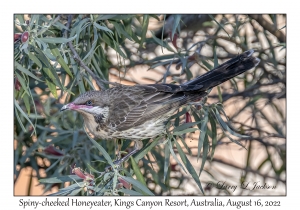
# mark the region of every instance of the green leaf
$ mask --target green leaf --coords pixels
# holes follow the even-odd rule
[[[170,162],[170,149],[165,145],[165,151],[164,155],[165,154],[164,169],[164,183],[166,182],[167,174]]]
[[[216,47],[215,45],[213,49],[214,59],[214,67],[212,68],[217,68],[215,67],[219,66],[218,61],[218,59],[216,51]]]
[[[200,175],[203,170],[207,157],[209,149],[209,145],[208,136],[206,132],[205,139],[203,145],[203,150],[202,161],[199,175],[200,177]]]
[[[46,67],[50,68],[51,66],[51,65],[48,59],[45,55],[44,52],[48,51],[47,50],[43,51],[41,50],[37,47],[30,46],[34,49],[35,53],[35,54],[38,58]],[[53,57],[52,54],[51,56]]]
[[[179,165],[181,167],[186,174],[187,172],[177,157],[174,152],[173,148],[172,147],[172,143],[170,139],[169,138],[167,143],[170,151],[173,157]]]
[[[65,43],[69,42],[73,40],[77,37],[77,35],[76,33],[73,37],[67,38],[57,38],[53,37],[39,38],[41,41],[48,43],[54,43],[52,44],[61,43]]]
[[[43,82],[42,80],[37,77],[27,69],[25,68],[20,64],[16,61],[14,63],[16,68],[27,75],[39,81]]]
[[[170,54],[166,55],[158,56],[152,59],[145,61],[145,63],[152,63],[157,61],[161,61],[166,59],[170,60],[168,59],[173,59],[175,55],[173,54]]]
[[[212,143],[211,157],[211,162],[213,159],[213,158],[215,150],[217,143],[217,136],[216,123],[213,117],[211,112],[209,112],[209,119],[211,127]]]
[[[41,68],[42,68],[42,64],[38,58],[30,52],[29,51],[28,55],[31,60],[35,62],[33,63],[35,63]]]
[[[21,75],[16,72],[15,73],[22,87],[27,94],[30,95],[28,91],[28,88],[25,81]]]
[[[127,39],[132,40],[133,40],[131,36],[128,34],[124,28],[123,24],[115,22],[116,21],[111,21],[109,22],[113,24],[115,28],[118,33],[124,35]]]
[[[98,39],[98,35],[97,30],[96,28],[92,29],[94,30],[94,35],[93,40],[94,38],[92,45],[92,46],[89,51],[82,60],[84,60],[88,58],[90,59],[92,59],[88,57],[92,54],[92,58],[93,56],[94,50],[97,44]]]
[[[23,124],[21,119],[20,118],[18,113],[17,110],[16,105],[14,110],[16,111],[14,112],[16,116],[20,126],[21,126],[22,129],[25,134],[27,131]]]
[[[82,78],[76,63],[73,57],[71,55],[70,57],[71,65],[72,65],[74,73],[76,77],[77,82],[79,87],[79,90],[81,94],[86,92],[85,89],[82,79]]]
[[[120,189],[119,191],[124,193],[125,194],[133,196],[142,196],[144,195],[140,193],[132,190],[126,189]]]
[[[90,171],[92,172],[101,174],[101,172],[92,167],[89,163],[86,163],[87,166]]]
[[[139,152],[139,154],[134,158],[136,162],[137,162],[147,154],[151,149],[157,145],[159,138],[156,138],[149,146],[144,149],[142,150],[144,151]]]
[[[175,135],[180,135],[188,133],[193,132],[199,129],[197,128],[188,128],[186,129],[181,131],[177,131],[172,134]]]
[[[239,141],[233,140],[230,136],[225,133],[226,131],[226,127],[228,127],[228,126],[223,120],[220,116],[220,115],[217,110],[218,109],[211,109],[211,110],[219,123],[220,124],[223,131],[226,136],[233,142],[241,146],[246,149]]]
[[[172,115],[169,119],[169,120],[179,117],[183,115],[187,112],[187,108],[185,106],[182,110],[182,111],[179,112],[174,115]]]
[[[173,15],[175,16],[172,28],[172,33],[171,40],[173,40],[175,32],[179,25],[179,23],[181,19],[181,15],[177,14],[178,15]]]
[[[110,19],[117,16],[116,14],[111,14],[107,15],[99,15],[96,19],[95,21],[104,20]]]
[[[110,156],[109,155],[101,145],[99,144],[87,134],[88,137],[99,151],[103,154],[104,157],[108,162],[111,166],[114,166],[113,162]]]
[[[112,34],[114,34],[113,31],[112,31],[106,27],[104,26],[99,25],[98,23],[94,22],[93,25],[100,30],[102,30],[108,32]]]
[[[57,99],[58,97],[57,93],[56,86],[53,82],[47,79],[46,78],[46,83],[54,97],[55,98]]]
[[[42,183],[52,183],[50,184],[59,183],[70,182],[75,180],[78,181],[76,180],[81,180],[81,178],[79,176],[75,175],[67,175],[68,176],[51,177],[53,178],[40,179],[39,182]]]
[[[154,41],[160,45],[160,46],[164,47],[168,50],[172,52],[175,52],[173,48],[168,45],[168,43],[162,40],[157,38],[153,32],[151,30],[152,36],[153,41]]]
[[[219,112],[217,108],[213,109],[215,110],[217,119],[222,127],[223,127],[223,129],[227,131],[231,134],[240,138],[247,138],[250,137],[246,135],[242,135],[236,132],[232,129],[230,127],[227,123],[225,123],[223,119],[221,117]],[[225,111],[223,114],[225,115],[228,121],[229,121],[229,120],[225,114]]]
[[[17,14],[15,15],[18,20],[19,20],[20,24],[24,24],[24,15],[20,14]]]
[[[203,120],[203,124],[202,122],[201,127],[200,131],[201,130],[198,143],[198,148],[197,161],[199,160],[200,156],[200,152],[202,148],[203,144],[206,134],[207,130],[208,114],[209,113],[205,112],[204,118]]]
[[[96,19],[96,21],[103,20],[111,19],[114,20],[121,20],[128,19],[135,16],[136,15],[118,15],[111,14],[107,15],[99,15]]]
[[[173,132],[180,131],[184,130],[193,126],[201,123],[203,121],[196,121],[198,122],[193,122],[185,123],[175,128],[174,128]]]
[[[61,189],[56,193],[50,194],[50,196],[64,195],[68,195],[73,192],[73,191],[83,187],[80,186],[84,186],[84,182],[78,182],[80,183],[76,183],[62,189]]]
[[[192,151],[191,150],[186,143],[184,138],[180,137],[180,139],[182,143],[190,155],[192,155]]]
[[[83,188],[77,188],[79,189],[75,189],[68,195],[72,196],[76,196],[79,192],[81,192]]]
[[[20,112],[23,116],[32,126],[34,130],[32,133],[32,134],[35,133],[36,133],[36,131],[35,127],[31,121],[28,117],[26,113],[22,110],[17,101],[15,99],[14,104],[15,106]],[[26,133],[26,130],[25,131]]]
[[[140,46],[144,47],[143,46],[143,44],[145,40],[147,31],[148,29],[149,19],[149,15],[143,15],[142,31],[141,33]]]
[[[119,176],[127,182],[132,184],[133,185],[137,188],[144,192],[148,195],[154,195],[148,188],[138,181],[130,177],[123,176]]]
[[[138,165],[137,164],[137,163],[132,156],[130,157],[132,166],[134,173],[136,176],[137,180],[143,184],[144,186],[148,186],[147,185],[142,174]]]
[[[25,93],[23,97],[23,102],[24,100],[25,105],[28,115],[30,114],[30,110],[31,106],[30,108],[29,96]]]
[[[197,174],[194,168],[186,156],[181,147],[176,140],[174,140],[176,145],[176,147],[178,150],[178,152],[180,156],[182,161],[193,178],[198,186],[202,193],[204,194],[204,193],[201,183]]]
[[[124,54],[124,53],[120,48],[120,47],[116,42],[106,35],[106,33],[103,33],[103,41],[107,44],[117,52],[124,58],[127,58],[126,54]]]
[[[71,72],[71,71],[68,66],[65,62],[59,51],[56,46],[56,45],[49,43],[49,47],[52,53],[57,59],[58,62],[62,67],[71,77],[72,79],[73,77],[73,76]]]
[[[47,80],[51,79],[51,83],[55,85],[53,86],[57,86],[61,88],[62,91],[64,89],[58,76],[56,71],[54,70],[52,66],[50,68],[44,67],[43,66],[42,73],[43,71],[45,78],[46,76],[46,80],[49,79]],[[55,88],[56,90],[56,87]]]

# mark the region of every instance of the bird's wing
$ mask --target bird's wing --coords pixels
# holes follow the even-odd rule
[[[114,128],[119,131],[125,130],[142,124],[149,119],[156,118],[168,112],[178,108],[194,97],[200,98],[201,94],[195,94],[189,94],[180,90],[180,86],[176,85],[164,84],[157,84],[153,85],[144,85],[128,86],[120,88],[116,88],[110,89],[111,92],[109,93],[112,106],[109,109],[109,114],[107,119],[110,127]]]

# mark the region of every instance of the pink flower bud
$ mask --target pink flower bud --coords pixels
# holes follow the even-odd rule
[[[130,189],[131,189],[131,184],[124,180],[123,178],[119,177],[118,180],[125,188]]]
[[[55,148],[55,147],[51,145],[46,148],[44,150],[45,153],[51,155],[58,156],[62,156],[64,155],[62,151]]]
[[[28,42],[27,41],[29,37],[29,32],[26,31],[22,34],[21,39],[22,43]]]
[[[72,173],[73,173],[79,177],[83,179],[87,178],[86,177],[82,171],[81,171],[80,167],[77,167],[72,169]]]

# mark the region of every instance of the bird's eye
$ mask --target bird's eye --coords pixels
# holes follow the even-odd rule
[[[92,101],[90,100],[86,102],[86,105],[91,106],[92,105]]]

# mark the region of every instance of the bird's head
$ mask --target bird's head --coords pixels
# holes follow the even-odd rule
[[[63,106],[60,111],[71,110],[76,111],[84,115],[85,114],[90,114],[95,115],[102,114],[101,100],[101,96],[99,95],[99,91],[89,91],[80,95],[72,102]]]

